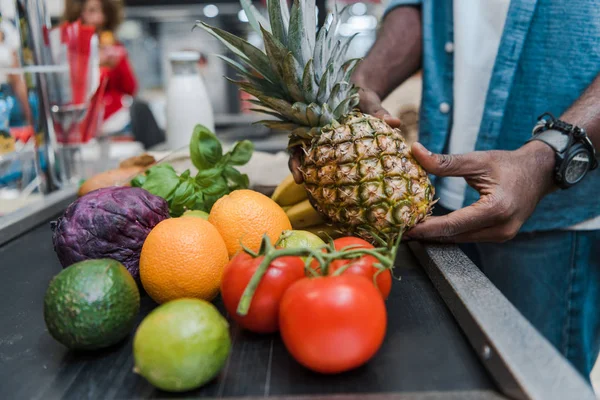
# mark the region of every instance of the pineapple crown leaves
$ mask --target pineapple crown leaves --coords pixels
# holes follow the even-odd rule
[[[240,0],[240,3],[248,19],[249,24],[251,25],[254,30],[260,33],[261,29],[260,28],[261,26],[270,31],[271,31],[271,26],[269,20],[265,19],[262,15],[254,6],[251,2],[251,0]]]
[[[350,82],[351,74],[361,59],[344,60],[354,36],[340,40],[336,35],[341,13],[345,12],[346,6],[341,11],[336,8],[317,31],[315,0],[294,0],[290,10],[286,0],[267,0],[268,20],[252,5],[251,0],[239,0],[251,26],[263,39],[264,51],[236,36],[223,30],[198,21],[196,27],[202,28],[219,40],[239,58],[239,62],[224,56],[219,57],[232,66],[237,73],[239,80],[229,79],[257,99],[250,102],[261,108],[254,109],[278,119],[259,121],[271,128],[286,129],[293,127],[292,136],[309,139],[319,132],[317,128],[333,123],[342,116],[352,111],[358,103],[358,88]]]

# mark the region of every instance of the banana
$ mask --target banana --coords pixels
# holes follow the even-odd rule
[[[286,211],[286,213],[292,225],[293,229],[303,229],[312,226],[321,224],[325,222],[325,220],[313,207],[308,199],[294,205]]]
[[[309,197],[308,196],[306,190],[303,185],[298,185],[294,180],[292,175],[290,174],[278,185],[271,197],[273,200],[281,206],[291,206],[301,202]]]
[[[325,224],[321,224],[319,225],[311,226],[303,229],[306,231],[310,232],[319,236],[322,240],[327,241],[327,236],[328,236],[334,239],[338,238],[343,236],[343,233],[339,231],[337,227],[331,225]]]

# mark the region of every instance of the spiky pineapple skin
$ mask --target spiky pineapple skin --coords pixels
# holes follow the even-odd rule
[[[434,201],[434,189],[426,173],[413,157],[399,129],[394,129],[380,119],[358,112],[352,112],[333,124],[323,127],[319,135],[305,144],[302,168],[306,187],[317,210],[350,233],[369,236],[369,231],[390,239],[407,230],[426,218],[430,214]]]

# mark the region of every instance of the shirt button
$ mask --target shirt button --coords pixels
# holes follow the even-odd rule
[[[447,53],[453,53],[454,49],[454,44],[451,42],[446,42],[444,48]]]
[[[450,111],[450,105],[448,103],[444,102],[443,102],[439,105],[439,109],[441,113],[446,114]]]

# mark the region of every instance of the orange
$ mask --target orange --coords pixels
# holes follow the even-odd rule
[[[143,287],[152,299],[158,303],[162,303],[179,298],[196,298],[209,301],[215,298],[219,290],[223,268],[229,261],[226,245],[215,227],[204,219],[198,218],[170,218],[162,221],[150,232],[143,245],[140,258],[140,276]]]
[[[255,252],[259,250],[262,237],[266,233],[274,244],[283,231],[292,229],[290,221],[284,210],[270,198],[258,192],[250,190],[236,190],[218,200],[211,209],[208,221],[217,228],[226,244],[229,256],[232,257],[241,250],[241,243]]]

